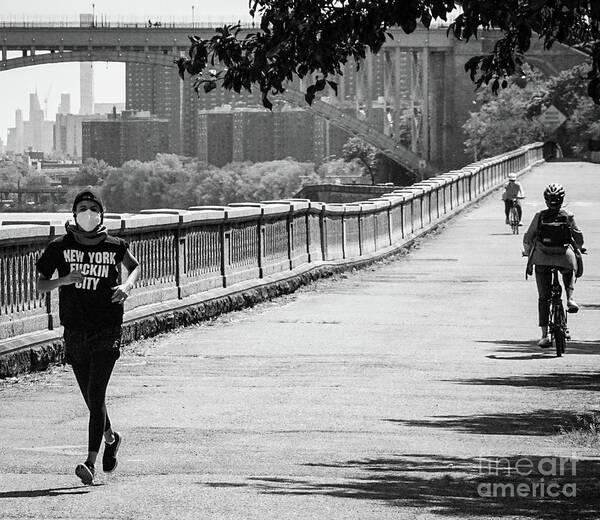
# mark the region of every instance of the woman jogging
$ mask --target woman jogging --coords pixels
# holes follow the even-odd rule
[[[36,264],[39,275],[37,285],[39,292],[48,292],[59,287],[59,309],[60,321],[64,328],[65,360],[70,364],[89,410],[88,455],[84,463],[77,465],[75,472],[84,484],[93,485],[95,474],[95,464],[103,436],[105,444],[102,462],[104,472],[113,472],[117,465],[117,453],[122,440],[121,435],[114,431],[107,413],[105,403],[106,390],[114,365],[120,354],[120,342],[123,317],[123,304],[139,276],[140,270],[138,262],[129,251],[127,243],[121,239],[109,235],[103,223],[104,207],[100,195],[90,187],[78,193],[73,202],[74,223],[67,222],[65,235],[53,240],[46,248]],[[124,282],[120,283],[120,267],[122,263],[129,275]],[[51,278],[57,270],[59,277]]]

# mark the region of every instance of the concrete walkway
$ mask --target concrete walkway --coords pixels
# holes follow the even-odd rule
[[[573,338],[563,359],[534,346],[538,336],[535,280],[525,281],[520,236],[513,236],[505,224],[498,192],[452,221],[405,256],[333,281],[320,282],[293,295],[195,327],[132,345],[122,357],[109,388],[109,411],[114,424],[124,437],[119,467],[112,477],[100,473],[97,487],[82,487],[72,470],[86,455],[87,414],[68,367],[0,383],[0,518],[354,519],[507,518],[582,519],[600,517],[600,463],[596,449],[575,445],[558,429],[575,421],[578,413],[598,409],[600,342],[600,257],[594,248],[600,238],[600,166],[580,163],[553,163],[537,168],[524,178],[526,223],[541,206],[544,185],[556,181],[565,184],[569,205],[585,235],[588,248],[585,277],[577,284],[576,297],[583,309],[569,321]]]

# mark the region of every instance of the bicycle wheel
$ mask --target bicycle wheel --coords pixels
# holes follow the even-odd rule
[[[566,322],[562,305],[555,305],[553,311],[553,315],[554,329],[553,333],[557,357],[561,357],[565,351],[566,343]]]
[[[510,221],[511,229],[513,234],[519,234],[519,221],[518,217],[517,208],[513,206],[510,210],[509,223]]]

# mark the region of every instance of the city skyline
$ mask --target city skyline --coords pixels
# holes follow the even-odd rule
[[[30,0],[25,4],[16,5],[8,0],[0,0],[0,22],[77,22],[81,13],[93,14],[97,20],[124,21],[145,21],[149,19],[167,22],[192,22],[192,15],[194,23],[217,23],[236,20],[249,21],[248,0],[224,0],[205,2],[173,1],[166,5],[158,0],[131,0],[125,3],[114,0],[103,0],[96,2],[76,2],[72,0],[58,0],[50,4],[43,0]],[[0,106],[0,136],[6,144],[8,128],[15,126],[15,111],[20,108],[24,114],[28,112],[29,93],[37,92],[44,109],[47,101],[47,119],[53,121],[60,102],[60,95],[68,92],[71,96],[71,112],[77,114],[79,110],[80,87],[79,82],[79,62],[64,64],[40,65],[1,72],[0,78],[0,98],[3,102]],[[121,63],[94,62],[94,103],[123,103],[125,99],[125,65]]]

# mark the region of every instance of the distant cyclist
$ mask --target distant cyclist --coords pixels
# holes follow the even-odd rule
[[[524,193],[521,184],[516,179],[516,174],[511,172],[508,176],[508,181],[504,187],[504,191],[502,195],[502,199],[505,205],[505,223],[509,225],[509,218],[510,210],[513,204],[513,201],[516,201],[516,205],[519,221],[519,225],[522,225],[522,208],[518,199],[524,198]]]
[[[573,297],[575,278],[577,267],[577,261],[575,249],[581,249],[584,242],[583,235],[576,225],[573,214],[561,208],[565,195],[565,189],[559,184],[554,183],[547,186],[544,191],[544,198],[548,209],[536,213],[523,239],[524,249],[524,254],[529,257],[527,271],[530,275],[534,264],[538,293],[538,306],[539,324],[543,336],[537,344],[541,347],[551,347],[551,341],[548,331],[552,278],[551,269],[554,265],[561,271],[567,297],[567,312],[577,312],[579,308]]]

